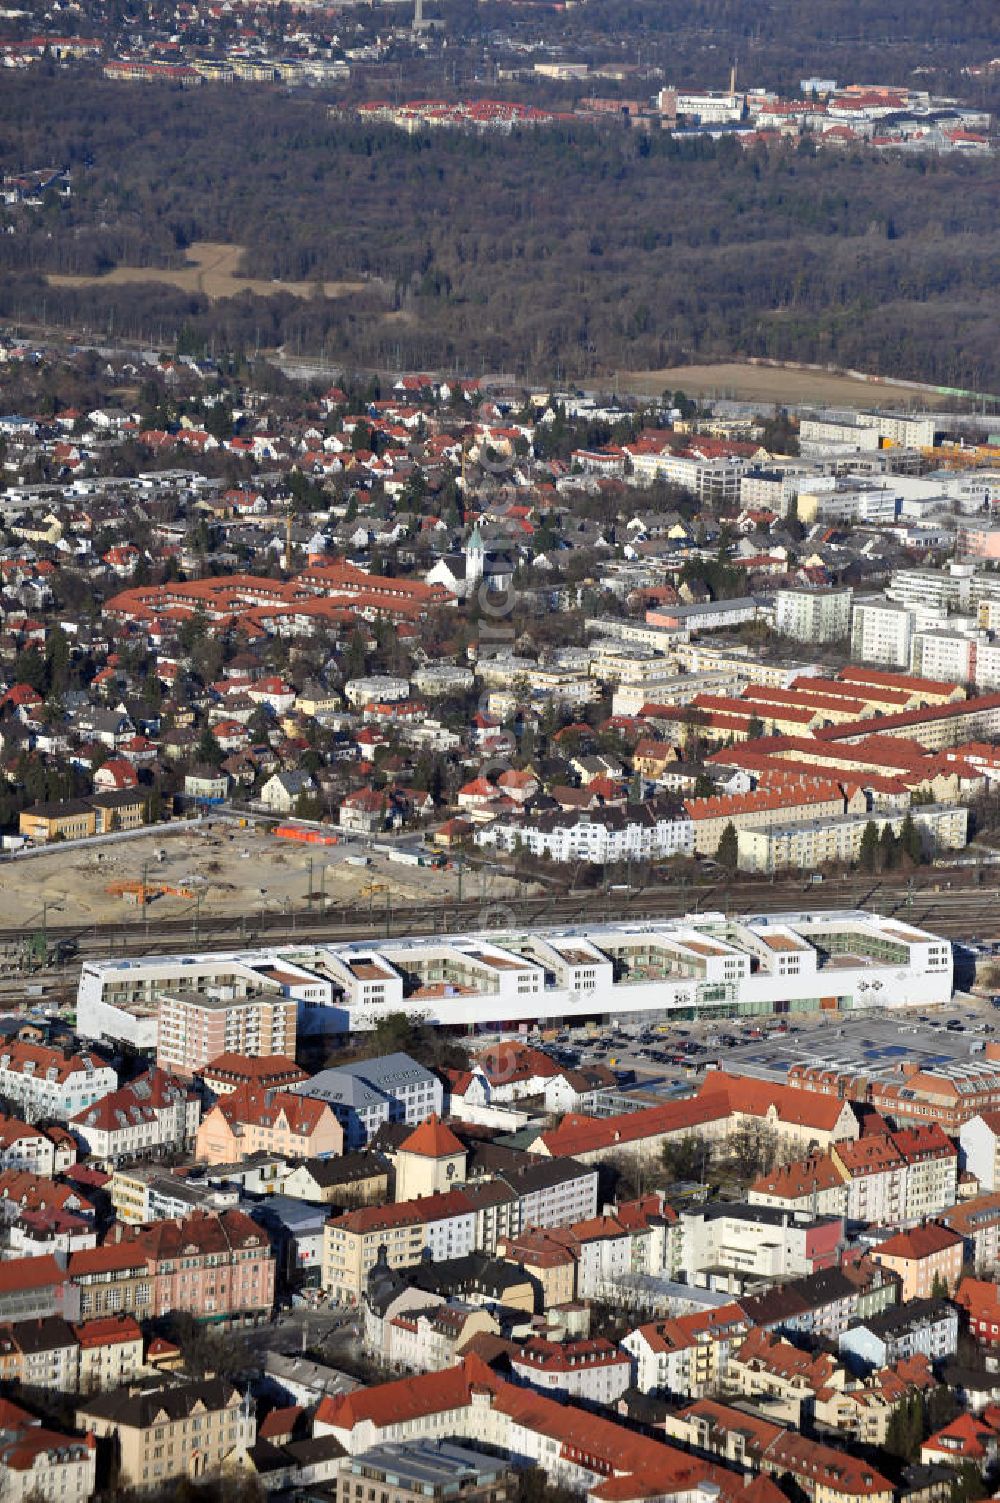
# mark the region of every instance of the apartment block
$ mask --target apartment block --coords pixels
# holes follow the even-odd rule
[[[770,873],[785,870],[814,871],[826,865],[838,863],[855,864],[859,858],[865,829],[871,822],[879,835],[888,826],[898,839],[907,813],[898,810],[893,813],[875,811],[823,818],[794,821],[764,829],[738,829],[738,867],[742,871]],[[942,851],[964,849],[967,844],[968,809],[962,806],[940,805],[915,806],[909,813],[928,855],[932,856]]]
[[[197,1381],[176,1380],[156,1383],[141,1389],[125,1388],[90,1399],[77,1409],[77,1426],[96,1436],[113,1438],[117,1443],[122,1485],[142,1490],[150,1489],[174,1479],[207,1477],[225,1464],[242,1465],[257,1436],[254,1404],[225,1379],[211,1378]]]
[[[0,1046],[0,1094],[33,1117],[53,1117],[65,1121],[115,1089],[118,1081],[115,1071],[98,1055],[88,1052],[72,1053],[21,1039],[6,1039]]]
[[[378,1261],[390,1268],[405,1268],[420,1262],[426,1248],[435,1259],[459,1257],[476,1250],[476,1214],[474,1204],[463,1189],[454,1190],[388,1206],[360,1208],[326,1222],[323,1252],[321,1286],[340,1302],[358,1304],[364,1292],[368,1276]]]
[[[850,588],[823,590],[778,590],[775,596],[775,631],[802,643],[831,643],[846,638],[850,629],[853,592]]]
[[[384,1122],[401,1122],[414,1127],[433,1115],[442,1116],[444,1108],[444,1087],[436,1075],[405,1053],[396,1053],[328,1069],[292,1087],[295,1093],[327,1104],[343,1130],[343,1148],[348,1151],[364,1148]]]
[[[293,998],[267,993],[237,999],[197,994],[166,993],[160,996],[158,1005],[157,1064],[162,1070],[187,1078],[203,1071],[210,1062],[223,1053],[295,1056],[297,1003]]]
[[[887,668],[909,669],[913,623],[912,613],[904,606],[880,597],[855,598],[852,606],[850,650],[852,660]]]

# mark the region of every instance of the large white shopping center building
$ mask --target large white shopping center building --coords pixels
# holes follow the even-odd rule
[[[161,999],[209,997],[215,1003],[278,995],[297,1000],[300,1033],[370,1031],[386,1015],[402,1012],[431,1024],[465,1031],[592,1020],[650,1020],[763,1016],[793,1011],[844,1010],[944,1003],[951,997],[953,965],[950,943],[899,920],[860,911],[827,911],[779,915],[729,916],[710,912],[669,920],[328,944],[287,944],[269,949],[87,961],[79,983],[77,1028],[82,1037],[153,1046]]]

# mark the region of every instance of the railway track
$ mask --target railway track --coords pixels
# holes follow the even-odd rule
[[[954,938],[983,938],[1000,931],[1000,908],[995,890],[977,887],[907,887],[871,881],[829,881],[820,889],[793,883],[730,886],[722,884],[711,888],[661,887],[620,892],[574,893],[508,900],[346,909],[325,912],[269,913],[134,920],[86,927],[63,925],[46,927],[47,943],[71,945],[73,959],[232,948],[264,944],[372,939],[484,929],[503,931],[515,926],[541,926],[675,917],[698,911],[725,911],[751,914],[866,906]],[[0,947],[14,949],[25,940],[23,930],[0,930]]]

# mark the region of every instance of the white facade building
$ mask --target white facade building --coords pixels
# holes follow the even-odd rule
[[[983,1191],[995,1191],[1000,1185],[1000,1116],[994,1111],[976,1116],[962,1125],[959,1132],[959,1138],[963,1167],[975,1176]]]
[[[58,1049],[13,1038],[0,1045],[0,1094],[16,1104],[30,1121],[49,1116],[64,1121],[117,1087],[117,1073],[102,1060],[87,1053],[67,1054]]]
[[[606,864],[632,860],[659,859],[679,854],[694,854],[694,825],[684,810],[660,815],[646,804],[624,808],[600,808],[585,812],[567,813],[553,811],[530,819],[499,819],[476,831],[474,839],[478,846],[509,851],[522,847],[537,856],[545,854],[555,861],[584,861],[595,864]]]
[[[775,630],[795,640],[808,643],[825,643],[837,641],[847,636],[850,628],[853,591],[849,588],[824,590],[779,590],[775,597]]]
[[[344,686],[344,696],[353,707],[362,707],[371,703],[390,703],[404,701],[409,697],[410,686],[409,679],[386,675],[374,675],[348,680]]]
[[[924,1007],[950,1000],[952,987],[951,944],[915,926],[862,911],[833,910],[747,917],[705,913],[660,921],[648,920],[497,935],[486,933],[298,946],[190,957],[192,971],[209,965],[220,982],[229,966],[235,974],[291,967],[323,984],[330,1001],[317,1005],[314,1015],[327,1032],[369,1030],[392,1012],[463,1029],[488,1024],[508,1029],[523,1021],[602,1018],[667,1018],[681,1010],[701,1016],[768,1015],[778,1008],[818,1010],[821,1000],[835,997],[842,1010],[870,1005]],[[151,955],[127,961],[88,962],[81,975],[80,992],[99,1002],[106,987],[118,992],[124,974],[142,996],[184,965],[181,957]],[[836,965],[824,958],[837,951]]]
[[[905,670],[909,669],[913,621],[912,614],[907,608],[881,597],[868,597],[854,600],[851,618],[851,660],[885,668]]]
[[[615,1346],[605,1338],[560,1343],[546,1340],[531,1340],[510,1355],[511,1367],[521,1382],[543,1391],[606,1406],[615,1402],[631,1384],[633,1361],[629,1353]]]

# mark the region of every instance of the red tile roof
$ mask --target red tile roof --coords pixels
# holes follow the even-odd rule
[[[301,1081],[307,1078],[307,1073],[292,1058],[282,1055],[270,1055],[252,1056],[227,1052],[211,1060],[199,1073],[205,1078],[218,1078],[226,1081],[256,1083],[266,1082],[283,1084]]]
[[[708,1095],[714,1099],[721,1093],[727,1097],[731,1113],[759,1117],[766,1116],[772,1107],[782,1123],[829,1132],[834,1130],[845,1108],[845,1102],[836,1097],[782,1085],[748,1076],[740,1076],[717,1070],[709,1072],[700,1086],[699,1096]]]
[[[399,1146],[399,1151],[434,1159],[445,1158],[465,1151],[463,1145],[450,1128],[442,1122],[435,1112],[416,1128]]]
[[[873,1257],[881,1255],[898,1259],[919,1260],[937,1255],[963,1245],[963,1239],[956,1233],[936,1223],[929,1223],[896,1234],[873,1249]]]
[[[71,1326],[79,1344],[84,1348],[93,1348],[142,1341],[142,1332],[138,1323],[133,1317],[124,1314],[94,1319]]]

